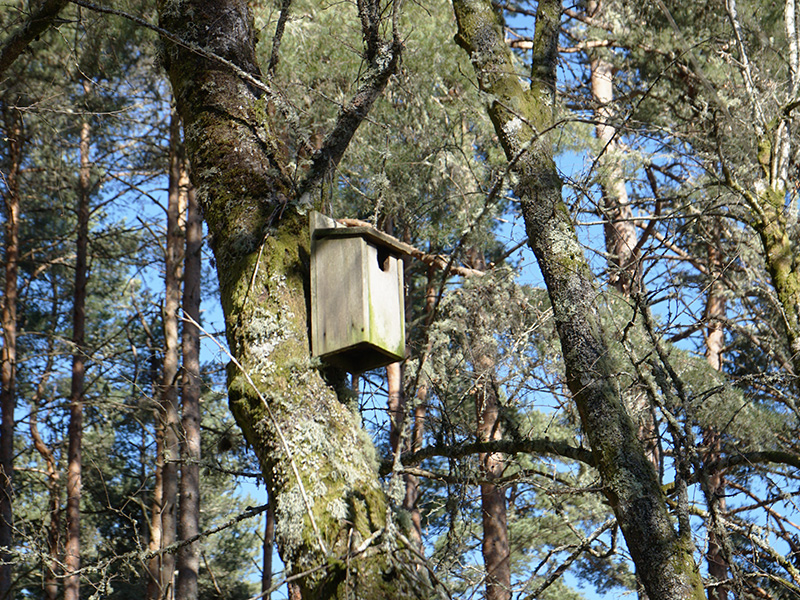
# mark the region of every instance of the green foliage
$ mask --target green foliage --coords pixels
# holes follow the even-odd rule
[[[620,369],[613,383],[661,452],[661,475],[677,520],[687,508],[674,488],[687,464],[691,514],[705,515],[713,502],[702,489],[717,460],[746,458],[723,471],[734,560],[745,578],[781,598],[786,570],[742,533],[751,524],[771,523],[771,534],[795,543],[787,514],[797,476],[787,464],[748,462],[759,451],[797,455],[797,405],[785,308],[776,297],[760,239],[752,227],[754,208],[728,178],[748,190],[765,178],[778,147],[770,136],[793,91],[782,5],[754,0],[739,2],[739,16],[755,89],[749,93],[725,1],[634,4],[608,0],[594,22],[566,16],[563,43],[576,49],[563,57],[556,150],[579,164],[566,195],[583,240],[597,256],[597,275],[603,277],[605,245],[596,223],[605,218],[598,189],[610,176],[593,161],[606,149],[593,135],[596,106],[586,85],[591,58],[602,57],[615,67],[613,115],[621,150],[613,157],[627,185],[639,230],[645,284],[640,297],[622,298],[600,286],[597,292],[610,353]],[[23,111],[25,135],[22,189],[22,233],[16,498],[22,594],[38,599],[49,523],[47,464],[32,447],[31,426],[36,424],[62,475],[66,449],[78,136],[84,114],[92,126],[93,186],[88,311],[89,384],[86,393],[83,522],[85,589],[111,599],[141,598],[146,581],[137,554],[147,547],[155,458],[153,423],[160,351],[160,225],[148,194],[160,198],[166,164],[165,83],[157,73],[155,35],[130,21],[72,6],[57,27],[43,34],[2,81],[1,109]],[[507,256],[509,228],[519,209],[508,179],[495,186],[507,165],[484,109],[488,99],[475,92],[467,57],[451,40],[456,28],[448,1],[407,2],[400,21],[404,46],[401,68],[358,131],[333,179],[325,183],[318,202],[332,216],[364,219],[431,254],[442,254],[459,266],[490,269],[484,276],[458,278],[410,261],[406,269],[409,344],[404,376],[409,415],[421,385],[427,390],[424,444],[444,449],[476,440],[476,389],[492,379],[498,393],[504,442],[553,441],[585,449],[587,435],[565,385],[563,356],[546,290],[518,284],[522,261]],[[294,184],[299,183],[329,129],[360,83],[365,63],[356,3],[292,2],[272,85],[279,100],[260,100],[254,108]],[[554,454],[505,454],[501,485],[507,502],[514,590],[524,597],[542,583],[611,516],[595,469]],[[484,582],[478,458],[432,457],[418,466],[434,476],[421,479],[420,511],[429,566],[454,596],[480,595]],[[223,403],[220,364],[206,368],[203,414],[203,529],[218,526],[253,502],[231,492],[243,476],[258,471]],[[247,520],[202,541],[200,596],[204,598],[248,598],[254,595],[257,524]],[[616,527],[611,527],[577,557],[568,572],[602,593],[636,588]],[[707,364],[705,302],[713,289],[726,303],[723,369],[718,373]],[[388,456],[382,374],[370,373],[362,379],[379,391],[364,418],[377,446]],[[260,63],[269,63],[278,1],[254,4]],[[352,517],[364,534],[369,527],[357,501],[335,499],[319,514],[320,522]],[[250,320],[260,340],[285,328],[287,322],[271,313]],[[789,185],[786,195],[787,238],[797,242],[796,193]],[[559,578],[539,598],[584,598]],[[707,544],[707,520],[692,516],[698,555]],[[298,389],[307,383],[293,358],[273,362],[293,375]],[[130,0],[113,7],[151,16],[153,3]],[[16,10],[0,11],[0,29],[16,27],[24,14]],[[531,28],[522,16],[505,16],[516,34]],[[527,55],[515,57],[516,75],[528,78]],[[506,7],[536,12],[537,2],[517,2]],[[10,170],[4,137],[0,158],[2,175]],[[789,153],[787,182],[797,169],[795,154]],[[721,266],[711,263],[712,246],[723,256]],[[259,242],[261,230],[243,242],[247,248]],[[319,444],[327,432],[317,427],[312,438]],[[296,497],[292,515],[306,511]],[[90,94],[83,91],[83,76],[92,81]],[[437,296],[432,314],[428,291]]]

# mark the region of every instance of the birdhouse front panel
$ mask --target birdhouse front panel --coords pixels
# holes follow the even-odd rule
[[[312,218],[311,259],[312,335],[312,354],[331,364],[352,372],[359,372],[376,368],[404,358],[405,350],[404,298],[402,262],[395,249],[385,246],[362,228],[335,228],[333,220],[317,215]]]

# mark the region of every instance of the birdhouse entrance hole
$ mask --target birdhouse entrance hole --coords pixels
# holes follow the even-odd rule
[[[382,247],[378,247],[377,257],[379,268],[384,272],[389,270],[390,266],[390,261],[391,255],[388,249]]]

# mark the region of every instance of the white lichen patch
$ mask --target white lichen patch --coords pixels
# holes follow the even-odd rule
[[[276,533],[290,549],[303,543],[304,518],[307,513],[307,509],[299,488],[293,486],[293,489],[287,491],[277,496],[275,509],[277,529]]]
[[[519,117],[515,117],[503,125],[503,129],[505,133],[509,136],[517,136],[524,127],[523,121]]]
[[[387,486],[386,493],[394,505],[398,506],[402,504],[406,492],[405,487],[405,483],[401,477],[397,476],[394,476],[389,479]]]
[[[328,503],[326,510],[331,517],[337,520],[342,521],[348,517],[348,508],[345,502],[340,498],[335,498]]]
[[[243,332],[243,341],[246,345],[248,352],[254,359],[251,363],[250,372],[251,376],[258,378],[263,378],[276,374],[280,366],[272,357],[275,352],[281,345],[296,339],[293,326],[293,314],[289,311],[280,311],[270,310],[264,307],[257,307],[248,320]]]

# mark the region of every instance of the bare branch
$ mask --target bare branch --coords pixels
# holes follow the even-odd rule
[[[276,26],[269,63],[267,69],[267,75],[270,79],[274,76],[279,60],[279,51],[286,23],[289,17],[292,0],[283,0],[280,11],[279,17]]]
[[[476,276],[482,276],[486,273],[480,270],[452,265],[449,265],[447,257],[440,255],[434,255],[426,253],[405,242],[392,238],[397,246],[410,256],[419,260],[425,264],[443,270],[465,277]],[[367,222],[356,219],[337,219],[338,222],[349,227],[367,227],[372,228],[372,224]]]
[[[456,459],[481,453],[493,453],[497,452],[511,455],[523,453],[540,454],[548,454],[579,461],[591,466],[596,465],[592,452],[584,448],[574,446],[566,442],[542,438],[540,439],[510,440],[500,440],[485,442],[473,442],[449,446],[430,446],[415,452],[407,452],[402,454],[401,459],[402,464],[407,466],[418,464],[424,460],[435,457],[440,457]],[[384,461],[381,467],[381,474],[385,475],[391,471],[391,461]]]
[[[341,160],[353,136],[385,88],[391,76],[395,73],[400,61],[402,43],[399,37],[399,32],[395,29],[392,41],[378,43],[367,69],[361,79],[361,85],[348,103],[343,106],[336,123],[315,155],[310,170],[299,188],[301,198],[308,201],[310,195],[316,187],[331,176]],[[369,37],[366,41],[368,48],[368,57],[371,52],[369,48],[373,42]],[[395,22],[399,10],[396,0]],[[371,30],[365,30],[365,35],[372,35]]]

